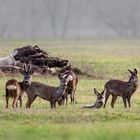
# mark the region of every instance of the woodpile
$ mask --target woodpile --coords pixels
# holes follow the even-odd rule
[[[37,46],[32,46],[34,47],[27,45],[29,46],[21,47],[23,48],[18,48],[14,50],[16,53],[16,55],[14,57],[16,61],[20,61],[21,63],[25,63],[23,62],[27,63],[31,62],[34,65],[36,65],[40,67],[44,67],[45,66],[50,68],[53,67],[63,67],[67,65],[68,61],[68,60],[57,58],[59,57],[53,57],[49,56],[49,53],[41,49],[36,45]]]

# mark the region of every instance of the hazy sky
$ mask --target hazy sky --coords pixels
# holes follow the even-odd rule
[[[0,0],[0,38],[72,38],[87,37],[85,38],[92,37],[140,37],[140,11],[139,4],[140,6],[140,1],[136,0]]]

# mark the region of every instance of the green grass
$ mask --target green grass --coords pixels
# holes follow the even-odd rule
[[[5,83],[8,79],[13,78],[12,76],[10,77],[5,76],[0,78],[0,140],[28,140],[26,139],[35,140],[47,140],[45,139],[54,140],[61,140],[65,139],[70,140],[117,140],[135,140],[139,139],[140,135],[139,131],[140,121],[140,99],[139,95],[140,89],[138,88],[136,92],[132,97],[132,109],[124,109],[122,99],[118,98],[115,105],[115,109],[111,109],[109,100],[107,104],[106,109],[92,110],[86,109],[81,109],[82,105],[94,103],[96,99],[92,89],[95,87],[100,91],[102,91],[105,83],[108,80],[114,78],[125,80],[127,80],[129,75],[126,69],[133,69],[135,66],[140,74],[140,41],[136,40],[115,40],[101,41],[93,40],[95,41],[88,40],[86,41],[36,41],[0,41],[0,47],[2,51],[0,51],[0,56],[5,56],[10,51],[17,47],[21,47],[28,44],[38,44],[42,48],[50,52],[51,55],[56,56],[63,58],[69,59],[72,63],[72,65],[77,67],[94,75],[94,77],[89,77],[79,76],[79,81],[76,93],[76,101],[75,105],[71,106],[69,101],[68,106],[61,107],[57,106],[57,109],[51,110],[48,102],[41,99],[37,98],[33,104],[31,109],[26,109],[25,106],[27,100],[26,93],[25,95],[22,109],[13,109],[10,101],[10,105],[9,109],[5,109],[5,99],[3,95],[5,95],[4,87]],[[42,82],[51,85],[57,86],[59,83],[58,77],[34,77],[33,80]],[[13,77],[19,80],[23,80],[21,76],[17,77],[15,76]]]

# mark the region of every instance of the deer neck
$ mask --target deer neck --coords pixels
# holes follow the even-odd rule
[[[134,93],[136,90],[138,86],[138,82],[133,83],[135,82],[128,82],[129,85],[128,92]]]
[[[130,87],[134,87],[137,88],[138,84],[138,82],[134,82],[128,81],[128,83]]]
[[[67,85],[65,84],[60,84],[60,85],[57,89],[57,96],[60,97],[64,94],[65,90]]]
[[[20,84],[24,91],[25,90],[26,91],[30,85],[29,83],[28,85],[26,84],[25,83],[24,79],[21,83],[20,81]]]

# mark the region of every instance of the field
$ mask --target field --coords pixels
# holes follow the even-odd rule
[[[95,102],[95,96],[93,93],[93,88],[96,87],[101,92],[107,80],[117,78],[115,79],[127,80],[129,77],[129,73],[127,69],[132,69],[136,68],[140,74],[140,40],[102,40],[66,41],[23,41],[15,41],[0,41],[0,55],[5,56],[11,51],[15,48],[24,46],[29,44],[34,45],[38,45],[45,50],[50,52],[50,55],[65,58],[71,61],[73,67],[80,68],[82,72],[85,72],[91,76],[84,76],[79,75],[79,80],[78,87],[76,93],[76,101],[75,105],[70,105],[70,101],[68,106],[61,107],[57,106],[57,108],[53,110],[50,109],[49,102],[43,100],[38,98],[36,100],[32,105],[32,109],[25,109],[25,104],[27,99],[25,95],[24,100],[24,107],[21,109],[12,109],[12,107],[5,109],[5,100],[3,95],[5,94],[4,87],[5,82],[12,77],[1,77],[0,80],[0,140],[23,140],[27,139],[32,140],[47,140],[45,139],[53,140],[57,139],[58,140],[94,140],[131,140],[131,139],[135,140],[139,139],[140,135],[140,95],[139,97],[140,88],[138,88],[136,92],[132,97],[132,108],[124,109],[122,99],[118,97],[118,99],[113,110],[110,106],[110,100],[109,100],[105,109],[93,110],[85,109],[81,109],[82,105],[93,103]],[[47,84],[56,86],[60,83],[56,76],[52,77],[34,77],[33,80],[42,82]],[[22,80],[22,76],[14,77],[19,80]]]

